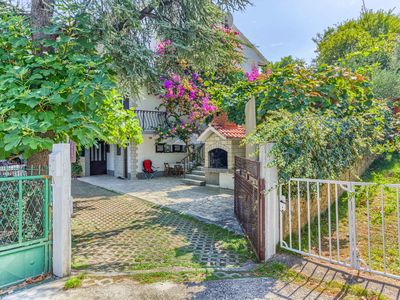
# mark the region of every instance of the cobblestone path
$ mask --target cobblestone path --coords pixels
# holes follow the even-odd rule
[[[73,180],[74,211],[72,225],[73,243],[72,251],[73,257],[73,268],[97,272],[124,272],[128,271],[178,267],[238,267],[247,261],[252,256],[243,237],[236,235],[214,225],[209,225],[187,216],[168,210],[134,197],[117,194],[89,184]]]

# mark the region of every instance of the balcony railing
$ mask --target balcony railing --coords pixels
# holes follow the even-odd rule
[[[144,133],[153,132],[161,125],[165,125],[167,120],[166,119],[166,113],[164,112],[159,111],[155,110],[137,110],[139,109],[135,110],[135,111],[139,120],[139,121]]]

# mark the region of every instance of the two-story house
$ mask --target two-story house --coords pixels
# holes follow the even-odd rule
[[[187,156],[183,143],[177,139],[168,139],[161,142],[163,143],[157,143],[157,136],[154,129],[164,122],[166,117],[165,112],[158,110],[161,100],[155,95],[148,94],[146,90],[142,90],[139,94],[123,104],[127,107],[134,107],[143,130],[143,143],[138,145],[131,143],[125,148],[120,147],[116,145],[108,145],[102,142],[99,143],[98,147],[93,147],[82,152],[81,161],[84,176],[101,175],[106,174],[125,179],[130,179],[143,178],[143,161],[148,159],[152,161],[155,167],[158,167],[156,175],[162,175],[164,170],[164,163],[168,163],[172,166],[182,161]],[[257,48],[235,27],[233,28],[241,34],[239,35],[246,45],[243,48],[245,60],[242,66],[245,72],[250,72],[253,67],[265,65],[267,61]]]

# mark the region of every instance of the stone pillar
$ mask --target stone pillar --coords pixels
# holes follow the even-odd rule
[[[254,98],[251,99],[251,100],[247,102],[245,109],[245,123],[246,133],[247,135],[251,133],[256,130],[256,103]],[[251,159],[257,159],[256,152],[257,149],[255,145],[252,145],[246,144],[246,158]]]
[[[276,247],[279,242],[280,207],[278,193],[278,171],[276,167],[268,167],[268,165],[272,159],[270,152],[273,145],[274,144],[268,143],[259,147],[260,149],[261,177],[265,179],[265,260],[269,259],[276,254]]]
[[[55,144],[49,157],[49,175],[52,176],[53,214],[53,272],[55,276],[62,277],[70,275],[71,271],[71,223],[72,207],[71,184],[71,173],[70,150],[70,144]]]

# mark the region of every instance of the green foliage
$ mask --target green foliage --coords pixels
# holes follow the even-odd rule
[[[247,0],[232,0],[216,1],[206,0],[176,1],[156,0],[150,1],[134,0],[130,1],[110,0],[95,0],[89,2],[69,1],[66,6],[68,13],[74,16],[78,13],[83,13],[90,16],[90,22],[93,35],[99,38],[103,51],[112,58],[111,62],[119,77],[120,82],[128,88],[136,90],[144,85],[153,89],[160,86],[159,78],[173,73],[182,74],[186,66],[191,66],[196,73],[206,69],[230,68],[234,65],[233,61],[241,61],[243,57],[233,41],[238,41],[236,37],[225,35],[223,31],[219,29],[225,20],[226,12],[243,8],[251,2]],[[162,42],[167,40],[171,41],[173,50],[164,55],[159,55],[154,46],[154,42]],[[58,1],[62,4],[66,1]]]
[[[253,135],[249,136],[247,142],[262,144],[266,142],[273,142],[272,152],[273,160],[271,164],[278,167],[281,180],[285,181],[294,177],[336,179],[346,170],[352,167],[356,160],[370,153],[380,153],[393,148],[391,136],[395,134],[391,121],[391,112],[384,102],[375,101],[372,107],[357,114],[339,117],[333,110],[327,110],[322,114],[317,114],[309,110],[298,112],[290,112],[284,109],[270,112],[265,120]]]
[[[71,277],[65,282],[64,287],[65,290],[81,287],[82,285],[82,281],[86,278],[86,274],[84,273],[80,273],[79,275]]]
[[[269,63],[266,68],[267,69],[271,69],[273,70],[285,67],[289,65],[306,65],[306,64],[305,60],[297,58],[295,58],[290,55],[288,56],[282,57],[279,62]]]
[[[380,98],[385,99],[400,99],[400,43],[398,43],[394,54],[392,57],[389,67],[386,69],[379,69],[374,71],[372,80],[373,84],[373,90],[375,95]]]
[[[361,14],[359,18],[354,20],[349,20],[334,27],[329,27],[323,34],[318,34],[314,41],[317,46],[317,58],[316,60],[318,64],[329,64],[333,65],[341,61],[344,65],[353,67],[366,66],[377,64],[382,68],[385,69],[389,66],[392,54],[396,44],[400,30],[400,16],[396,15],[391,11],[380,11],[376,12],[368,11]]]
[[[78,160],[77,162],[71,164],[71,172],[73,177],[81,176],[82,174],[83,169],[81,164]]]
[[[227,112],[230,119],[238,123],[244,123],[244,106],[253,96],[256,100],[258,129],[245,142],[256,144],[274,143],[272,150],[273,160],[270,164],[279,168],[280,180],[287,180],[292,177],[324,178],[329,179],[337,178],[358,159],[366,154],[394,150],[398,148],[398,138],[395,129],[398,124],[386,102],[375,100],[365,69],[362,74],[345,68],[322,65],[317,67],[309,67],[301,64],[289,64],[282,67],[277,66],[270,73],[262,74],[255,80],[251,81],[244,79],[230,85],[210,82],[209,92],[223,110]]]
[[[45,40],[45,45],[52,48],[52,51],[41,56],[33,55],[32,33],[28,20],[0,7],[0,158],[15,154],[23,154],[26,158],[36,152],[51,148],[52,143],[65,141],[67,136],[84,146],[90,146],[98,139],[113,143],[127,144],[132,138],[136,143],[141,141],[139,124],[132,110],[124,110],[121,101],[121,97],[116,91],[115,77],[110,68],[108,56],[99,56],[87,25],[87,20],[84,16],[77,18],[72,22],[68,22],[64,19],[56,21],[54,26],[46,31],[57,35],[57,40]]]
[[[322,112],[327,109],[332,109],[339,115],[349,115],[362,111],[372,104],[373,95],[367,77],[359,73],[352,72],[348,69],[323,65],[315,68],[307,67],[301,64],[289,64],[281,68],[277,67],[271,74],[262,76],[257,80],[251,82],[247,80],[240,80],[230,85],[215,83],[210,83],[209,92],[223,110],[227,112],[229,118],[239,124],[244,123],[244,108],[247,101],[254,97],[257,103],[257,114],[258,124],[263,121],[269,112],[283,109],[292,112],[307,110]]]
[[[176,282],[174,283],[200,282],[218,279],[213,270],[205,269],[199,269],[201,270],[178,271],[151,272],[149,273],[137,273],[130,276],[130,277],[141,284],[151,284],[159,282]]]

